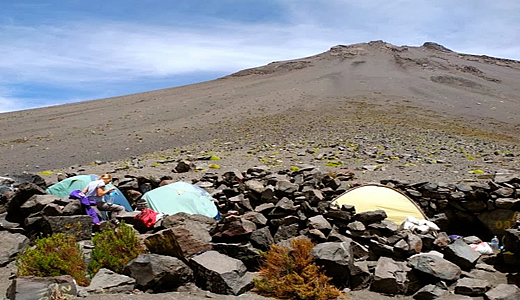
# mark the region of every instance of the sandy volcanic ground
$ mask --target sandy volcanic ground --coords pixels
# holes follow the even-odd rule
[[[231,168],[243,169],[249,166],[264,164],[278,169],[301,164],[315,164],[327,170],[327,163],[354,170],[359,181],[393,178],[415,181],[424,180],[448,181],[477,178],[473,170],[480,170],[488,174],[504,168],[518,168],[520,157],[520,62],[481,56],[463,55],[431,43],[418,47],[397,47],[380,41],[347,46],[336,46],[319,55],[291,61],[277,62],[261,67],[242,71],[217,80],[188,86],[101,100],[9,113],[0,114],[0,174],[7,175],[22,172],[62,171],[80,173],[113,171],[119,173],[170,175],[176,160],[218,156],[222,159],[216,162],[222,169]],[[210,170],[208,161],[201,169]]]

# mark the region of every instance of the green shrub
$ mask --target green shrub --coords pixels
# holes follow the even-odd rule
[[[27,276],[50,277],[64,275],[69,275],[73,277],[79,285],[88,286],[89,282],[86,276],[86,267],[80,247],[77,245],[75,237],[66,235],[62,233],[58,233],[46,238],[37,239],[34,247],[27,248],[17,257],[16,264],[18,269],[17,276]]]
[[[126,264],[137,257],[140,254],[145,252],[145,250],[139,241],[134,230],[123,222],[121,222],[115,231],[111,229],[105,230],[94,235],[93,240],[94,248],[91,254],[91,258],[92,260],[88,266],[89,273],[93,275],[98,272],[100,268],[106,268],[119,273],[121,272]]]
[[[334,299],[340,296],[341,292],[335,287],[329,283],[330,279],[324,273],[313,261],[311,251],[314,245],[311,241],[304,239],[294,239],[292,242],[292,249],[273,245],[267,253],[262,253],[263,259],[263,263],[260,269],[260,277],[254,281],[256,290],[259,294],[280,299],[311,300],[321,300]]]

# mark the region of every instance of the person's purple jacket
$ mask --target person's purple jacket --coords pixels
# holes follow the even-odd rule
[[[96,224],[100,223],[100,221],[97,212],[94,207],[96,206],[96,202],[94,201],[90,201],[86,196],[81,190],[73,190],[69,195],[69,197],[75,199],[79,199],[87,214],[88,215],[92,218],[94,224]]]

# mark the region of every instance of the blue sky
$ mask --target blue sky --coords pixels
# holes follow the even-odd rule
[[[320,53],[335,45],[383,40],[393,44],[417,46],[426,41],[433,41],[459,52],[496,56],[520,60],[520,1],[516,0],[428,0],[344,0],[265,0],[261,1],[239,0],[210,0],[206,1],[162,0],[88,0],[49,1],[43,0],[0,0],[0,112],[4,112],[128,94],[182,85],[214,79],[242,69],[262,65],[274,61],[297,58]]]

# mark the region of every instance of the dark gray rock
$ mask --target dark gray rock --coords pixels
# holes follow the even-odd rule
[[[225,172],[222,176],[223,180],[228,183],[232,184],[243,180],[244,178],[242,174],[242,173],[237,170],[233,170],[231,171]]]
[[[240,241],[244,241],[248,239],[251,233],[255,231],[257,227],[254,222],[249,221],[242,217],[230,216],[222,222],[222,221],[214,232],[213,239],[215,241],[233,241],[231,242]]]
[[[20,210],[27,216],[28,216],[34,213],[42,211],[44,207],[59,198],[53,195],[34,195],[28,199],[25,203],[20,206]]]
[[[317,229],[324,232],[329,233],[332,228],[331,224],[321,215],[317,215],[317,216],[312,217],[307,220],[307,227],[310,229]]]
[[[260,195],[264,192],[265,188],[264,184],[262,182],[255,180],[249,180],[245,182],[245,187],[247,191],[251,191]]]
[[[275,206],[275,204],[273,203],[264,203],[262,204],[257,206],[254,211],[257,212],[264,214],[264,215],[269,213]]]
[[[7,298],[11,300],[38,300],[47,297],[46,299],[53,299],[53,291],[60,291],[63,296],[68,297],[76,297],[78,293],[78,289],[73,278],[69,275],[62,275],[64,276],[50,277],[21,277],[13,279],[6,293]]]
[[[371,286],[371,290],[379,293],[396,294],[410,294],[416,292],[419,288],[417,280],[414,276],[411,268],[407,266],[405,262],[399,262],[387,257],[380,257],[375,268],[373,282]]]
[[[272,186],[267,186],[263,191],[260,196],[261,202],[268,203],[276,203],[278,199],[276,196],[275,188]]]
[[[520,299],[520,289],[518,286],[511,284],[499,284],[494,288],[485,293],[485,296],[487,300],[515,300]]]
[[[418,236],[414,234],[409,232],[407,235],[407,236],[406,240],[409,246],[409,252],[408,254],[412,255],[416,254],[421,253],[423,247],[423,243],[421,238]]]
[[[479,221],[484,225],[486,229],[494,235],[500,235],[504,234],[504,229],[508,229],[507,225],[514,217],[515,212],[511,210],[507,209],[494,209],[496,210],[486,211],[481,213],[477,216]],[[502,226],[497,226],[498,223]]]
[[[358,213],[354,215],[354,219],[364,223],[372,223],[381,221],[387,218],[387,213],[383,210],[374,210],[376,211],[371,211]]]
[[[102,268],[96,274],[92,279],[91,283],[87,288],[87,292],[93,294],[108,294],[129,293],[133,291],[135,284],[136,280],[133,278],[124,275],[118,274],[108,269]]]
[[[332,278],[331,282],[340,287],[345,287],[350,284],[349,279],[352,268],[353,270],[354,256],[351,246],[351,242],[328,242],[316,245],[311,252],[315,259],[316,263],[324,268],[326,275]]]
[[[420,255],[415,255],[408,259],[409,264],[411,265],[413,269],[429,277],[434,278],[438,280],[450,281],[454,281],[459,279],[462,271],[458,266],[452,263],[447,260],[436,255],[426,254],[418,254]]]
[[[276,203],[275,208],[278,209],[288,212],[291,212],[296,210],[297,208],[298,210],[298,206],[295,206],[293,201],[285,197]]]
[[[85,215],[75,215],[73,216],[46,216],[31,218],[27,218],[25,222],[25,227],[31,238],[35,238],[41,235],[46,236],[56,233],[62,233],[74,236],[78,241],[83,240],[87,240],[92,238],[92,217]]]
[[[237,295],[243,293],[252,287],[252,277],[247,272],[247,268],[240,260],[229,257],[216,251],[208,251],[194,257],[190,261],[190,265],[194,271],[196,284],[201,288],[215,293],[224,294],[230,294]]]
[[[413,298],[419,300],[431,300],[438,299],[449,294],[447,287],[440,284],[435,285],[433,284],[429,284],[420,289],[416,294],[414,294]]]
[[[455,293],[465,295],[472,296],[476,296],[483,295],[490,287],[490,283],[484,280],[469,278],[463,278],[458,280],[455,289]]]
[[[43,208],[41,212],[45,215],[50,216],[59,216],[63,214],[63,211],[62,206],[56,203],[50,203]]]
[[[284,225],[289,225],[297,223],[298,223],[302,220],[297,216],[293,215],[290,215],[285,217],[277,219],[271,219],[270,222],[273,227],[276,227]]]
[[[515,190],[514,188],[506,187],[502,187],[492,192],[502,198],[508,198],[514,196],[515,192]]]
[[[315,204],[320,202],[324,200],[325,198],[320,190],[312,189],[313,190],[309,190],[305,191],[304,195],[307,200],[310,203]]]
[[[433,222],[439,227],[441,231],[445,231],[449,230],[449,220],[445,213],[443,213],[435,214],[435,215],[429,219]]]
[[[263,251],[265,251],[269,250],[272,244],[274,244],[274,239],[268,227],[264,227],[253,232],[250,237],[250,240],[253,246]]]
[[[450,243],[450,239],[446,232],[439,232],[436,238],[433,243],[433,244],[439,248],[443,249],[449,245]]]
[[[181,225],[166,229],[152,234],[145,237],[144,242],[151,253],[173,256],[183,260],[190,256],[203,251],[211,250],[210,242],[212,238],[208,231],[204,230],[199,230],[202,228],[193,228]]]
[[[85,212],[85,210],[83,209],[81,204],[79,200],[74,200],[65,205],[65,206],[62,211],[62,214],[67,216],[74,215],[84,214]]]
[[[352,231],[362,231],[366,230],[366,228],[364,224],[362,222],[358,221],[355,221],[347,225],[347,228]]]
[[[350,270],[350,287],[355,290],[366,288],[369,284],[372,278],[372,274],[369,269],[367,261],[354,261],[352,268]]]
[[[17,254],[22,251],[25,247],[29,245],[30,241],[27,237],[19,233],[11,233],[7,231],[0,231],[0,239],[1,243],[0,252],[0,267],[4,266],[15,259]]]
[[[459,239],[455,241],[449,245],[445,248],[445,255],[446,259],[454,263],[459,266],[464,270],[468,270],[474,267],[478,260],[480,256],[478,252],[474,250],[468,245],[463,241]]]
[[[179,161],[174,170],[178,173],[182,173],[189,172],[191,169],[190,163],[189,162],[181,161]]]
[[[257,271],[259,267],[261,258],[258,250],[253,247],[251,243],[212,243],[212,250],[218,251],[220,253],[239,260],[243,262],[246,266],[249,271]]]
[[[202,215],[198,214],[190,214],[181,212],[176,214],[167,216],[163,218],[162,222],[162,226],[166,228],[171,228],[181,226],[192,228],[196,230],[200,230],[208,232],[213,230],[216,226],[217,222],[215,219]]]
[[[243,215],[244,219],[250,221],[254,223],[258,226],[262,226],[266,225],[268,221],[266,217],[262,214],[258,212],[248,212]]]
[[[465,193],[468,192],[472,191],[473,189],[470,184],[466,182],[463,182],[456,185],[457,190],[458,190]]]
[[[14,194],[8,199],[7,208],[7,213],[6,220],[17,223],[23,223],[24,215],[20,213],[20,207],[30,198],[34,195],[43,195],[47,193],[41,188],[37,185],[33,183],[21,183],[18,187]]]
[[[389,236],[395,233],[399,228],[399,226],[392,221],[388,220],[381,220],[383,221],[379,222],[372,223],[368,225],[368,229],[376,230],[385,236]]]
[[[520,254],[520,230],[516,229],[506,229],[504,232],[504,244],[507,250],[511,252],[516,254]]]
[[[193,271],[183,262],[177,258],[169,256],[154,254],[141,254],[135,259],[129,262],[125,267],[123,273],[135,279],[136,287],[142,290],[146,290],[150,289],[156,292],[162,292],[175,291],[178,287],[186,284],[194,280]]]
[[[276,187],[275,188],[278,195],[278,193],[283,196],[288,196],[293,195],[297,190],[298,192],[298,185],[292,183],[286,180],[280,180],[276,183]]]
[[[299,235],[299,224],[293,224],[289,225],[285,225],[279,226],[279,227],[274,236],[274,240],[276,244],[284,240],[286,240]]]
[[[7,220],[6,221],[7,212],[6,214],[5,212],[0,214],[0,231],[5,230],[12,232],[16,232],[24,229],[20,228],[20,224],[18,223],[11,222]]]

